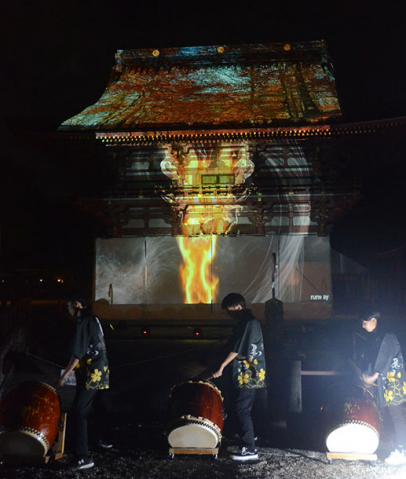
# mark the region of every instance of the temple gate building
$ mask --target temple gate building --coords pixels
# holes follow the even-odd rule
[[[359,198],[359,186],[347,172],[355,149],[347,141],[387,128],[387,123],[344,125],[337,95],[333,67],[324,41],[286,44],[216,46],[131,50],[118,50],[107,89],[98,101],[61,125],[58,134],[72,140],[88,141],[96,145],[115,167],[116,175],[108,188],[91,197],[82,198],[82,207],[103,221],[108,237],[96,239],[94,294],[96,312],[104,318],[217,318],[222,297],[232,291],[239,291],[262,315],[264,303],[274,297],[283,301],[285,319],[327,319],[333,314],[332,267],[358,272],[363,268],[330,248],[329,236],[332,226]]]

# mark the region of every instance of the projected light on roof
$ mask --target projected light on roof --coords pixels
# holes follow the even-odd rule
[[[331,62],[324,41],[244,45],[198,46],[174,48],[129,50],[118,50],[109,83],[102,96],[97,102],[63,123],[59,129],[137,130],[141,129],[180,128],[198,126],[279,126],[284,124],[301,123],[316,124],[341,117]]]

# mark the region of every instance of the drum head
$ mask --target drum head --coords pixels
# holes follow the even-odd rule
[[[24,431],[18,430],[16,431],[6,431],[0,434],[0,454],[4,455],[32,457],[44,456],[46,453],[48,448],[35,435]]]
[[[168,436],[168,441],[171,447],[198,448],[215,448],[219,441],[219,437],[215,431],[200,424],[187,424],[176,428],[171,431]]]
[[[327,449],[331,452],[338,453],[348,453],[373,454],[377,450],[379,443],[379,435],[375,429],[367,424],[353,423],[347,423],[339,426],[328,434],[326,440]]]

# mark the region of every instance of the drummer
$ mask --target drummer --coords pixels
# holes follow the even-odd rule
[[[374,336],[374,344],[376,353],[375,362],[369,374],[363,374],[363,380],[369,385],[377,383],[377,401],[378,407],[387,407],[389,415],[393,424],[395,435],[395,448],[385,460],[386,464],[395,465],[406,464],[406,426],[403,414],[403,404],[406,400],[406,374],[404,361],[399,342],[395,334],[391,332],[383,333],[377,324],[381,322],[380,317],[380,313],[372,311],[362,317],[362,326],[366,331]]]
[[[86,299],[79,295],[75,295],[68,302],[68,309],[70,314],[77,319],[76,332],[70,347],[71,357],[64,373],[55,386],[62,387],[70,373],[75,370],[77,383],[76,392],[72,407],[72,411],[74,431],[74,445],[75,459],[68,465],[68,469],[80,470],[94,467],[93,459],[89,458],[87,424],[87,418],[92,409],[95,413],[98,391],[109,388],[109,368],[106,349],[102,327],[98,319],[90,312]],[[103,450],[113,447],[99,438],[98,447]],[[96,424],[97,429],[101,430],[102,424]],[[99,422],[104,421],[104,417],[99,417]]]
[[[222,300],[222,308],[227,310],[230,316],[238,321],[228,342],[228,355],[221,364],[218,370],[213,373],[214,379],[222,376],[224,368],[231,363],[233,370],[232,374],[233,380],[234,406],[239,429],[241,444],[241,451],[231,456],[234,461],[246,461],[258,459],[258,454],[255,444],[255,437],[251,412],[257,389],[266,388],[265,377],[266,371],[263,338],[260,323],[246,307],[245,298],[239,293],[230,293]]]

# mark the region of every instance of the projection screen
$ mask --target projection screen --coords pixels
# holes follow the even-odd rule
[[[211,256],[207,268],[208,281],[211,285],[211,303],[217,305],[228,292],[241,292],[249,304],[259,304],[271,299],[273,295],[284,303],[285,318],[294,319],[323,319],[329,317],[332,307],[331,265],[329,239],[325,237],[302,235],[273,235],[269,236],[258,236],[216,237],[215,242],[210,239]],[[94,288],[96,301],[112,302],[111,294],[114,290],[114,305],[154,305],[155,308],[187,304],[185,289],[180,272],[184,260],[176,237],[139,237],[135,238],[96,239],[95,281]],[[199,285],[194,281],[191,287],[196,289]],[[186,240],[193,241],[194,237]]]

